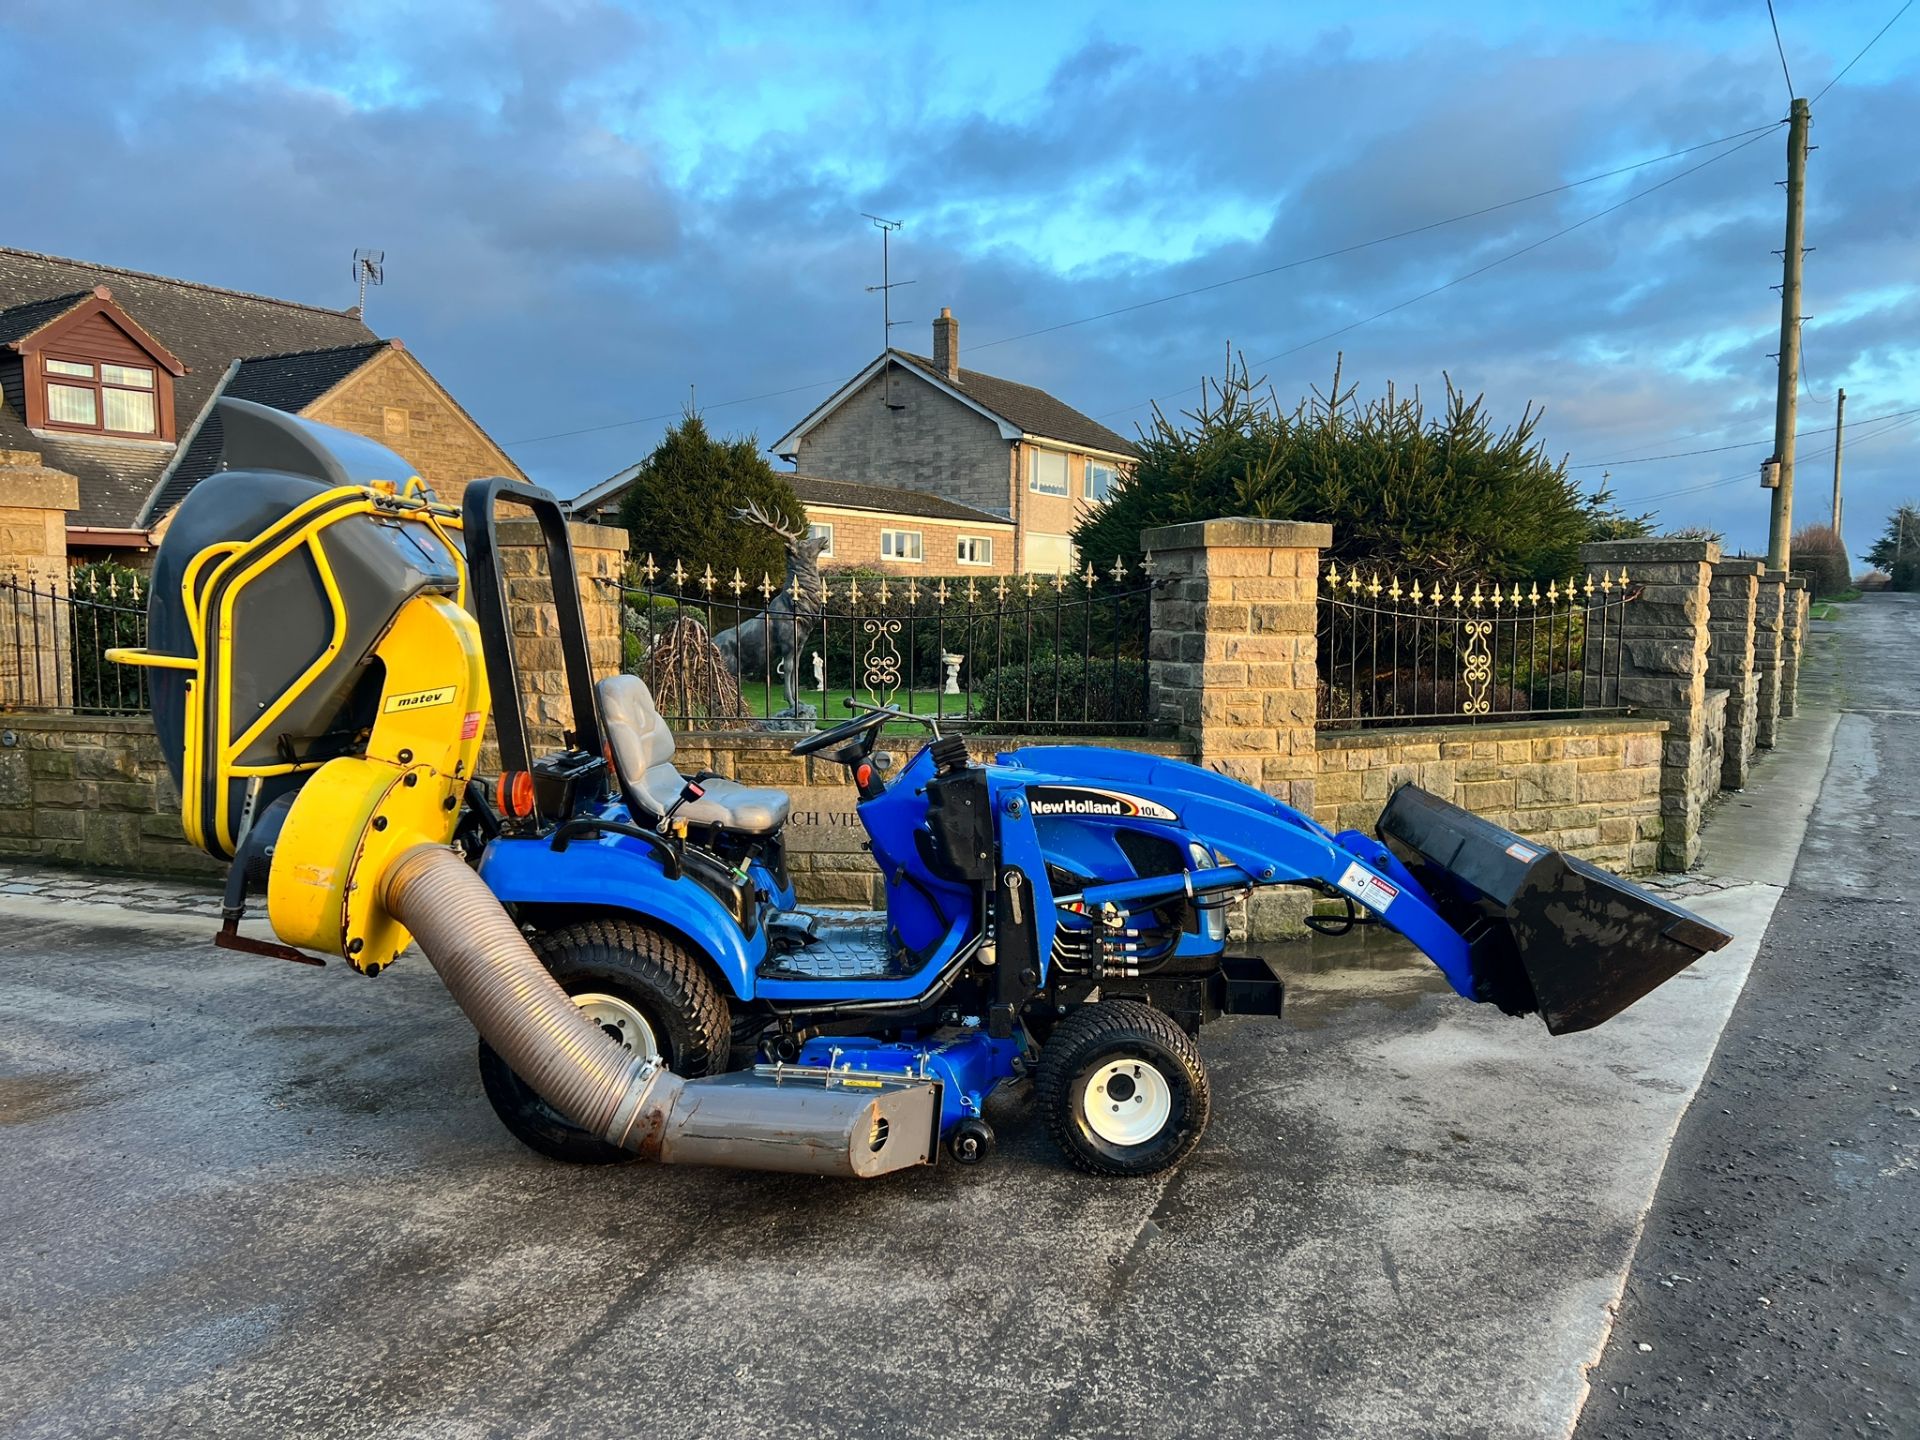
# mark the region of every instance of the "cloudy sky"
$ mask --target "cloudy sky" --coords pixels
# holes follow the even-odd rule
[[[940,305],[955,308],[967,366],[1042,385],[1128,434],[1155,398],[1177,409],[1234,346],[1288,398],[1325,379],[1342,350],[1349,380],[1438,391],[1443,372],[1508,415],[1541,404],[1550,446],[1671,526],[1711,523],[1735,546],[1764,547],[1765,501],[1754,474],[1771,443],[1787,90],[1762,0],[1531,6],[1519,4],[794,4],[300,0],[8,1],[0,7],[0,82],[18,124],[0,153],[1,243],[331,305],[351,304],[353,248],[384,247],[388,280],[368,304],[375,329],[404,339],[535,478],[569,495],[645,454],[692,392],[715,428],[772,439],[880,349],[879,238],[861,211],[895,217],[896,344],[924,352]],[[1848,538],[1860,550],[1894,501],[1920,495],[1920,11],[1906,16],[1816,104],[1810,170],[1800,517],[1826,519],[1834,387],[1848,390]],[[1775,0],[1796,90],[1812,99],[1895,12],[1900,0]]]

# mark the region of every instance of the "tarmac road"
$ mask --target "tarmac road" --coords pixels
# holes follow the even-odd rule
[[[995,1107],[1003,1145],[990,1165],[927,1169],[867,1185],[724,1172],[555,1166],[520,1149],[493,1120],[474,1076],[472,1032],[424,963],[412,958],[376,980],[233,956],[206,944],[212,921],[123,908],[153,892],[26,874],[0,888],[0,1436],[200,1435],[1101,1436],[1554,1436],[1573,1427],[1673,1136],[1735,1002],[1780,888],[1729,880],[1689,883],[1687,901],[1740,937],[1598,1032],[1560,1039],[1444,995],[1430,966],[1401,950],[1290,950],[1281,959],[1296,986],[1286,1022],[1225,1021],[1202,1037],[1216,1092],[1213,1129],[1187,1165],[1148,1182],[1100,1182],[1067,1169],[1014,1094]],[[1763,852],[1790,856],[1824,762],[1825,724],[1810,718],[1768,771]]]
[[[1587,1437],[1920,1436],[1920,975],[1914,930],[1920,913],[1920,596],[1884,594],[1847,607],[1820,639],[1839,660],[1839,720],[1828,774],[1795,869],[1709,1071],[1703,1093],[1682,1124],[1630,1275],[1625,1302],[1577,1435]]]

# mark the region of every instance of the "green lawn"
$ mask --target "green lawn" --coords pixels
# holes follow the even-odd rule
[[[965,695],[947,695],[918,689],[911,695],[903,688],[894,695],[892,703],[911,713],[959,720],[965,718],[968,700]],[[828,728],[854,716],[842,703],[849,697],[868,703],[875,703],[866,692],[839,688],[827,688],[823,706],[821,690],[802,688],[800,698],[820,711],[820,728]],[[740,686],[748,708],[754,718],[763,719],[785,708],[784,687],[753,681]],[[922,727],[905,722],[894,722],[888,729],[919,731]]]
[[[1810,609],[1810,618],[1818,620],[1829,620],[1838,618],[1837,606],[1855,601],[1861,598],[1862,592],[1856,589],[1850,590],[1816,601]]]

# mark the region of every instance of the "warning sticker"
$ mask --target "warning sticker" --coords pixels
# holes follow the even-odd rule
[[[1338,888],[1375,913],[1384,913],[1389,905],[1400,893],[1397,887],[1367,870],[1355,861],[1350,864],[1338,882]]]
[[[1505,852],[1514,858],[1523,862],[1531,862],[1539,857],[1540,851],[1519,842],[1515,842],[1507,847]]]
[[[480,733],[483,723],[483,712],[472,711],[465,714],[461,732],[461,740],[469,740],[476,738]]]

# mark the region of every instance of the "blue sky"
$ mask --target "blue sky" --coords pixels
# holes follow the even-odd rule
[[[385,247],[388,281],[370,300],[370,324],[404,338],[535,478],[569,494],[643,456],[692,390],[715,429],[772,439],[879,349],[878,240],[861,211],[896,216],[896,344],[925,351],[934,312],[955,308],[967,365],[1045,386],[1128,434],[1155,398],[1177,409],[1233,345],[1288,399],[1325,380],[1342,350],[1349,382],[1486,391],[1501,417],[1543,405],[1549,445],[1672,525],[1713,524],[1734,547],[1764,544],[1765,499],[1752,478],[1771,434],[1784,130],[1729,142],[1403,238],[1084,324],[1048,328],[1508,201],[1781,120],[1788,96],[1763,3],[1349,6],[1242,5],[649,5],[580,0],[424,4],[219,0],[171,5],[13,0],[0,11],[0,84],[29,126],[0,151],[1,242],[327,304],[350,304],[353,248]],[[1800,518],[1825,519],[1834,387],[1849,391],[1848,536],[1858,551],[1896,500],[1919,497],[1920,423],[1869,418],[1920,407],[1920,10],[1908,15],[1816,106],[1809,200]],[[1889,17],[1898,0],[1828,5],[1776,0],[1796,87],[1811,98]],[[1368,319],[1677,175],[1612,214],[1379,319]]]

